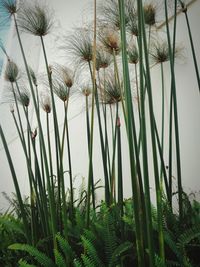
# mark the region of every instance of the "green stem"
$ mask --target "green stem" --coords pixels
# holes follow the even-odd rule
[[[66,136],[67,142],[68,159],[69,170],[70,184],[70,206],[71,218],[73,218],[74,214],[74,206],[73,208],[74,202],[73,185],[73,178],[72,171],[71,156],[70,141],[69,137],[68,120],[67,115],[69,99],[69,94],[68,92],[68,97],[66,101],[67,102],[64,102],[65,121]]]
[[[125,19],[125,13],[124,0],[119,0],[120,22],[121,35],[122,55],[123,70],[124,82],[125,96],[125,100],[127,112],[127,128],[129,147],[129,152],[131,172],[132,186],[133,195],[134,199],[133,206],[134,204],[135,225],[136,229],[136,245],[137,249],[138,267],[144,267],[144,252],[143,241],[140,217],[141,216],[140,209],[141,211],[140,204],[141,206],[140,199],[140,193],[138,189],[138,184],[136,170],[135,159],[133,145],[133,132],[132,128],[133,124],[132,101],[130,85],[130,80],[129,75],[127,55],[126,42]]]
[[[49,195],[50,203],[50,208],[51,220],[52,228],[54,243],[55,249],[57,245],[56,246],[55,236],[56,232],[57,232],[55,212],[55,205],[51,190],[51,188],[49,180],[49,173],[47,156],[45,146],[44,137],[43,133],[40,119],[37,106],[37,102],[36,100],[34,91],[28,66],[24,51],[19,31],[15,14],[13,14],[14,21],[17,35],[21,51],[28,79],[31,91],[34,107],[35,108],[38,125],[41,138],[42,147],[43,151],[43,155],[45,167],[47,182],[47,186]]]
[[[169,27],[168,20],[168,12],[167,1],[165,0],[165,15],[166,23],[167,35],[169,51],[170,59],[170,67],[172,82],[172,88],[171,86],[173,102],[174,120],[175,131],[176,151],[176,156],[177,170],[178,190],[179,213],[179,217],[180,221],[182,221],[183,215],[183,201],[182,197],[183,193],[182,185],[181,170],[180,148],[179,138],[179,134],[178,115],[177,102],[176,89],[175,74],[174,69],[174,65],[173,52],[171,48],[171,44]]]

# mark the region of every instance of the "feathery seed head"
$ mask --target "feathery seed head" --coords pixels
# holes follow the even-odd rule
[[[35,73],[31,67],[29,67],[29,71],[32,81],[35,86],[37,86],[37,78],[35,74]]]
[[[90,87],[86,86],[84,86],[81,90],[82,94],[87,97],[91,94],[92,91]]]
[[[19,93],[17,90],[16,95],[16,97],[18,101],[22,106],[27,107],[29,106],[30,102],[30,92],[27,88],[27,87],[23,85],[19,85]]]
[[[139,55],[138,50],[135,44],[131,44],[133,45],[130,45],[127,52],[128,54],[129,63],[132,64],[137,64],[139,60]]]
[[[92,56],[93,52],[92,45],[92,41],[91,32],[85,29],[80,29],[73,34],[74,35],[69,36],[68,40],[67,41],[67,45],[66,50],[68,51],[78,64],[83,64],[92,61]]]
[[[148,4],[144,4],[143,8],[144,16],[145,24],[150,25],[148,26],[153,26],[156,22],[156,5],[152,3],[146,3]]]
[[[99,39],[100,41],[104,46],[107,52],[111,53],[112,55],[113,51],[117,54],[120,52],[120,39],[119,34],[116,30],[112,29],[106,27],[105,29],[105,26],[102,30],[101,28],[99,34]]]
[[[42,93],[40,96],[40,103],[42,108],[46,113],[50,113],[51,111],[51,102],[50,95],[47,93]]]
[[[108,67],[112,62],[112,58],[110,53],[107,52],[101,48],[99,48],[98,50],[97,48],[96,59],[96,69],[97,71],[101,69],[101,68],[105,68],[104,69]]]
[[[130,18],[128,23],[127,26],[127,32],[134,36],[138,36],[138,26],[137,15],[136,11],[132,11],[129,15]]]
[[[52,66],[52,80],[54,93],[64,102],[69,98],[70,94],[70,90],[74,83],[74,75],[72,71],[68,68],[64,66],[59,64],[54,64],[56,65]]]
[[[4,76],[6,81],[12,82],[10,83],[16,82],[19,77],[19,71],[18,67],[14,62],[9,59],[8,59],[6,67]]]
[[[117,28],[119,31],[120,27],[120,20],[119,5],[117,0],[107,0],[103,6],[101,3],[100,10],[100,14],[102,14],[104,23],[105,23],[111,27]],[[125,24],[127,24],[129,20],[129,14],[128,10],[129,6],[127,3],[129,1],[125,1]]]
[[[152,43],[150,51],[150,53],[152,60],[156,63],[163,63],[169,60],[169,50],[168,43],[165,41],[161,41],[163,42],[156,42]]]
[[[14,113],[14,106],[11,102],[10,107],[10,112],[13,113]]]
[[[109,104],[117,103],[117,102],[121,101],[121,90],[120,86],[122,86],[122,84],[118,84],[115,78],[115,75],[111,73],[106,77],[104,84],[103,94],[102,99],[103,102]]]
[[[37,128],[35,128],[35,130],[31,132],[31,137],[34,141],[37,135]]]
[[[16,14],[18,10],[17,7],[17,0],[1,0],[1,2],[0,7],[1,7],[3,12],[6,13],[7,13],[11,16],[15,14],[15,12]]]
[[[37,2],[33,4],[29,3],[22,6],[18,15],[18,23],[20,28],[24,31],[33,35],[42,37],[43,36],[47,35],[51,29],[53,23],[52,19],[52,15],[49,10],[47,6],[43,6]]]

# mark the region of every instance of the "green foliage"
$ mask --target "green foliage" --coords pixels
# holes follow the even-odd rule
[[[14,267],[16,262],[20,257],[21,255],[20,253],[16,251],[17,252],[9,251],[8,246],[15,242],[26,242],[26,239],[24,234],[23,225],[21,221],[13,216],[9,214],[4,214],[6,215],[0,215],[0,241],[1,239],[0,246],[0,266]]]
[[[19,267],[36,267],[36,265],[29,264],[24,260],[20,259],[18,263],[19,263]]]
[[[73,262],[74,257],[75,259],[75,254],[72,248],[67,240],[63,238],[60,234],[57,234],[56,237],[56,239],[58,243],[59,247],[61,251],[65,256],[66,262],[71,263],[69,262]]]
[[[66,266],[65,261],[61,253],[56,249],[54,249],[54,253],[56,265],[59,267],[65,267]]]
[[[32,246],[26,244],[22,244],[16,243],[9,246],[9,249],[15,250],[19,250],[24,252],[28,252],[39,264],[45,267],[55,267],[55,265],[52,260],[43,253],[41,252],[36,248]]]
[[[99,257],[97,252],[93,244],[93,241],[90,240],[83,236],[81,236],[81,239],[84,250],[84,255],[83,255],[80,257],[84,260],[83,261],[85,265],[85,261],[89,261],[92,267],[93,266],[98,266],[102,267],[104,265]],[[87,266],[86,264],[85,266]]]

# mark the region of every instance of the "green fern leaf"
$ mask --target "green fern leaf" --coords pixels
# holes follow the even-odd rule
[[[66,267],[65,261],[61,253],[56,249],[54,249],[54,251],[55,261],[58,267]]]
[[[100,259],[94,246],[93,243],[84,236],[81,236],[82,244],[83,244],[84,250],[87,254],[88,257],[94,265],[95,266],[103,266],[103,264]]]
[[[188,244],[194,239],[200,236],[200,225],[196,225],[198,226],[192,227],[192,228],[187,230],[182,234],[180,236],[178,240],[177,246],[180,248],[183,248]]]
[[[73,263],[74,265],[74,267],[82,267],[82,263],[77,259],[74,259]]]
[[[62,252],[65,256],[67,262],[72,262],[76,255],[75,254],[67,240],[64,238],[59,234],[57,234],[56,237],[56,239]]]
[[[115,249],[113,253],[110,261],[109,266],[112,267],[116,266],[119,262],[119,260],[122,255],[123,254],[129,250],[129,249],[133,248],[133,244],[131,242],[127,241],[121,244]]]
[[[16,243],[11,245],[7,248],[14,250],[20,250],[28,253],[40,264],[45,267],[55,267],[55,265],[51,259],[34,247],[26,244],[22,244]]]
[[[94,265],[96,264],[86,255],[82,255],[81,257],[83,261],[84,265],[84,267],[98,267],[98,265]]]
[[[18,263],[19,263],[19,267],[38,267],[35,265],[29,264],[25,261],[21,259],[20,259]]]
[[[24,233],[23,227],[20,221],[16,220],[14,217],[8,216],[4,216],[0,217],[0,225],[3,225],[6,230],[10,232],[15,232],[23,235],[24,236],[25,236]]]
[[[181,267],[181,264],[177,262],[173,261],[166,261],[166,266],[169,267]]]
[[[155,267],[166,267],[166,265],[162,258],[161,258],[157,255],[155,255]]]
[[[172,235],[169,231],[167,232],[166,230],[164,233],[164,239],[166,243],[172,251],[176,256],[179,261],[182,262],[182,256],[179,249],[178,248],[173,236]]]

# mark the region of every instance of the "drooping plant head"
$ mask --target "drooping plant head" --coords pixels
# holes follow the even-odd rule
[[[45,92],[44,94],[44,92],[40,94],[40,104],[42,108],[46,113],[50,113],[51,111],[51,99],[49,93]]]
[[[29,71],[31,78],[32,81],[35,86],[37,86],[37,78],[35,73],[33,69],[29,66]]]
[[[164,41],[162,42],[153,42],[151,46],[150,53],[151,57],[153,62],[157,63],[161,63],[165,62],[169,60],[169,50],[168,43]]]
[[[102,86],[103,90],[103,95],[100,96],[103,98],[102,101],[107,104],[113,104],[118,102],[122,100],[121,97],[121,90],[120,86],[122,86],[122,83],[118,84],[118,83],[114,74],[115,73],[109,73],[106,78]]]
[[[116,28],[114,29],[113,29],[106,27],[102,27],[104,28],[100,28],[99,30],[98,37],[99,35],[99,40],[105,48],[105,50],[109,53],[113,54],[114,51],[116,53],[114,54],[119,54],[120,50],[120,38],[119,33]]]
[[[15,64],[17,63],[15,63],[9,59],[8,59],[4,75],[5,80],[10,82],[13,83],[17,81],[19,77],[19,69],[17,65]]]
[[[89,97],[87,96],[91,95],[92,91],[91,87],[84,85],[83,87],[82,85],[81,92],[85,97]]]
[[[3,95],[3,99],[2,103],[7,103],[12,104],[16,101],[20,104],[25,107],[27,107],[29,106],[31,97],[30,92],[25,84],[20,82],[20,84],[18,84],[18,88],[19,90],[15,89],[17,88],[13,86],[11,88],[10,84],[9,86],[4,88]]]
[[[30,92],[26,86],[25,85],[21,85],[20,87],[19,85],[19,91],[20,89],[19,93],[17,90],[16,95],[16,97],[18,101],[22,106],[27,107],[29,106],[30,102]]]
[[[92,61],[92,38],[91,33],[88,29],[82,28],[84,29],[79,29],[74,32],[74,34],[66,38],[66,46],[63,46],[63,47],[70,55],[77,65],[82,66],[86,63],[88,63]]]
[[[137,12],[134,7],[133,8],[129,10],[129,22],[128,20],[127,26],[126,28],[128,33],[132,36],[138,36],[138,21]]]
[[[118,0],[107,0],[106,2],[105,0],[102,6],[102,2],[99,7],[100,13],[102,16],[102,20],[104,24],[111,28],[117,28],[119,31],[120,27],[120,20],[119,9]],[[129,14],[128,9],[129,11],[129,5],[127,4],[131,1],[125,1],[125,23],[127,24],[129,20]]]
[[[1,11],[4,15],[5,17],[6,15],[6,14],[10,16],[15,15],[13,14],[17,13],[18,10],[17,5],[17,0],[1,0],[0,3],[0,7]]]
[[[139,55],[138,50],[135,44],[133,43],[132,42],[129,46],[127,51],[129,63],[132,64],[137,64],[139,60]]]
[[[101,68],[104,69],[106,68],[112,63],[113,59],[110,53],[106,52],[102,47],[98,47],[97,49],[96,58],[96,69],[98,72]]]
[[[51,67],[52,75],[52,80],[53,90],[56,95],[64,102],[69,98],[70,94],[70,90],[74,83],[74,75],[73,71],[65,66],[58,64],[56,64]]]
[[[160,64],[158,63],[163,63],[170,60],[169,47],[168,42],[163,40],[158,40],[154,42],[152,42],[149,53],[150,53],[151,58],[153,63]],[[175,52],[174,56],[176,57],[180,55],[182,48],[177,46],[176,45],[174,53]]]
[[[149,25],[147,26],[151,26],[155,25],[156,21],[156,15],[157,7],[155,3],[151,2],[149,3],[145,3],[143,7],[144,16],[145,24]]]
[[[18,14],[18,23],[20,28],[24,31],[33,35],[42,37],[43,36],[47,35],[50,31],[52,27],[53,23],[52,17],[53,17],[48,7],[38,2],[31,3],[29,2],[30,3],[26,3],[20,8],[20,12]]]

